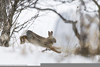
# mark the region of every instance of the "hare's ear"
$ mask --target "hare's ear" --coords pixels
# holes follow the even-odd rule
[[[51,35],[53,35],[53,31],[51,31]]]
[[[48,35],[51,36],[51,34],[48,30]]]

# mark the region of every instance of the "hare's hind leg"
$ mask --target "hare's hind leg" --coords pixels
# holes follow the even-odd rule
[[[24,44],[25,42],[26,36],[24,35],[25,36],[20,36],[20,44]]]
[[[32,31],[28,30],[26,36],[27,34],[27,39],[30,40],[37,38],[36,37],[33,33]]]

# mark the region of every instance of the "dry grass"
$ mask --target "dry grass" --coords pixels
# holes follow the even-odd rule
[[[92,39],[88,40],[89,41],[85,42],[84,46],[77,47],[74,52],[75,55],[81,55],[87,57],[92,57],[98,55],[100,55],[100,43],[98,43],[92,44],[98,48],[92,47],[91,40]],[[97,34],[94,34],[93,38],[94,37],[93,41],[95,42],[94,40],[96,39]],[[100,41],[99,37],[100,38],[100,36],[98,37],[97,38],[98,38],[96,42],[97,42]],[[88,43],[87,44],[87,42],[88,42]],[[81,44],[82,44],[82,43],[81,42]]]
[[[23,45],[22,51],[21,54],[24,55],[26,54],[26,45]]]

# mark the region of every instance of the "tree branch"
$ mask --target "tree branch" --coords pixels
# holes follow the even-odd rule
[[[98,1],[92,0],[97,6],[98,8],[99,20],[99,32],[100,30],[100,5],[96,2]]]
[[[61,14],[54,10],[49,8],[42,9],[37,7],[30,7],[28,8],[32,8],[42,11],[49,11],[47,10],[52,11],[55,13],[66,23],[72,23],[73,27],[73,30],[78,39],[80,39],[80,37],[77,29],[76,26],[77,21],[73,21],[65,19]]]
[[[36,7],[28,7],[30,8],[34,8],[41,11],[52,11],[58,15],[65,23],[74,23],[74,21],[67,20],[60,14],[56,11],[52,9],[48,8],[43,9]],[[76,22],[76,21],[75,20],[75,22]]]
[[[99,8],[100,6],[97,2],[96,0],[92,0]]]

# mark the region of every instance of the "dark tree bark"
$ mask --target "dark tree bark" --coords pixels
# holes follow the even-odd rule
[[[11,25],[10,27],[11,22],[8,21],[7,18],[6,8],[5,3],[6,5],[5,0],[1,0],[2,2],[1,3],[3,7],[2,11],[2,15],[0,15],[4,17],[2,17],[3,19],[3,30],[1,34],[1,38],[2,42],[1,41],[2,45],[3,45],[7,47],[9,46],[9,42],[10,36],[9,38],[10,32]]]
[[[10,11],[8,16],[7,13],[7,7],[8,5],[6,0],[0,0],[0,4],[1,6],[0,7],[2,8],[1,11],[1,15],[3,20],[2,21],[3,24],[2,25],[3,28],[2,29],[0,40],[2,40],[0,42],[2,46],[8,47],[9,46],[10,36],[10,32],[11,30],[13,17],[16,10],[17,2],[18,4],[19,0],[15,0],[14,4],[12,6],[11,13]],[[10,0],[8,0],[8,1],[9,1]]]

